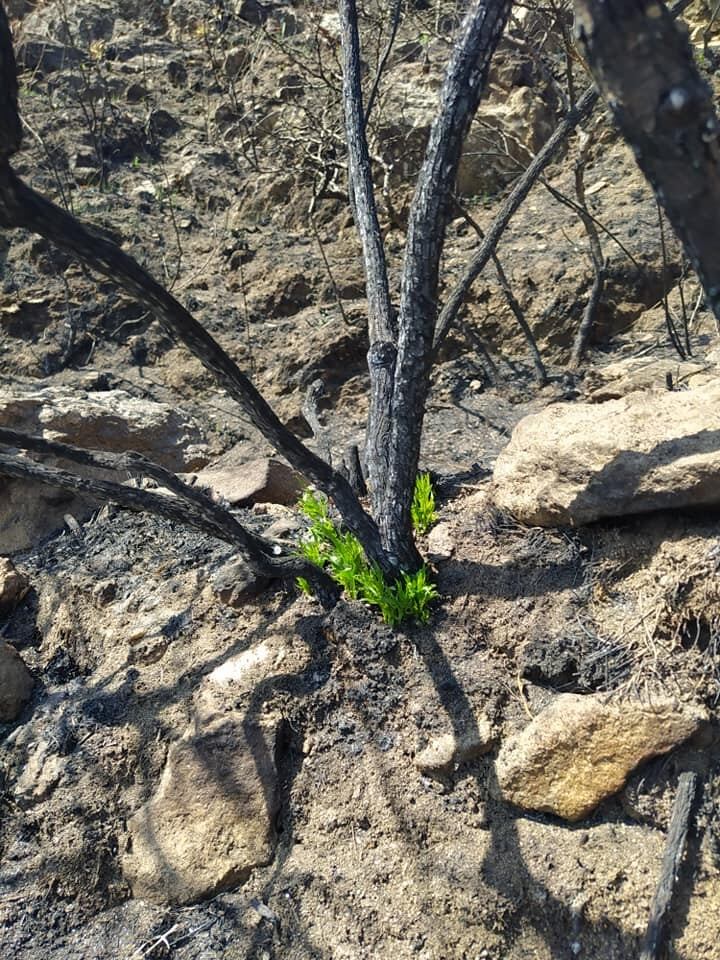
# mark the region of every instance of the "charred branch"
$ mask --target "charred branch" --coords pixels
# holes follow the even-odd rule
[[[131,257],[105,235],[66,212],[36,192],[17,177],[7,161],[8,150],[3,157],[0,153],[0,226],[7,228],[23,228],[38,234],[77,257],[82,263],[108,277],[152,312],[170,336],[181,341],[213,375],[220,385],[236,400],[259,431],[296,469],[333,499],[348,528],[357,535],[368,555],[389,577],[397,574],[397,566],[389,558],[382,546],[377,525],[362,508],[347,480],[311,451],[287,429],[249,379],[202,325]],[[19,119],[10,108],[16,101],[7,95],[0,110],[0,143],[15,143]],[[16,75],[14,61],[10,62],[7,51],[12,49],[7,19],[3,16],[0,20],[3,80],[7,86]]]
[[[418,564],[418,556],[412,540],[410,510],[419,457],[421,432],[428,389],[437,314],[438,271],[463,143],[485,88],[491,59],[502,34],[511,5],[510,0],[478,0],[469,10],[449,64],[410,211],[401,286],[398,350],[393,387],[391,432],[389,441],[390,468],[381,492],[381,507],[376,513],[385,548],[403,566],[412,568]]]
[[[117,454],[88,450],[7,429],[0,428],[0,475],[18,479],[32,480],[78,493],[91,495],[102,501],[112,501],[130,510],[146,512],[188,525],[232,545],[251,569],[259,576],[285,579],[303,576],[317,587],[319,596],[327,605],[337,601],[338,589],[325,573],[299,557],[277,557],[272,542],[249,531],[228,511],[201,489],[187,484],[173,473],[137,453]],[[47,466],[13,452],[19,450],[26,451],[65,460],[87,467],[152,479],[169,493],[154,491],[113,481],[84,476]]]

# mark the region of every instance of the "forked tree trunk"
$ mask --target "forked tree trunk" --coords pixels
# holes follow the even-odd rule
[[[448,213],[452,208],[455,183],[464,139],[485,88],[490,62],[504,28],[511,5],[510,0],[475,0],[467,14],[449,65],[410,212],[397,324],[390,305],[386,268],[374,198],[361,99],[359,43],[355,0],[339,0],[343,36],[344,70],[344,101],[349,160],[349,177],[356,222],[362,242],[368,291],[370,347],[368,357],[371,387],[367,458],[373,508],[384,546],[393,562],[405,569],[416,569],[421,563],[412,535],[411,508],[429,380],[437,313],[438,274]]]
[[[661,0],[575,0],[576,36],[603,96],[609,103],[617,123],[669,219],[701,281],[707,303],[720,320],[720,129],[710,89],[700,76],[685,32],[678,28]]]

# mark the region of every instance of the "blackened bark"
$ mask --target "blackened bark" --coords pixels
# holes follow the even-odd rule
[[[22,138],[22,130],[17,105],[18,90],[16,68],[9,25],[4,7],[0,2],[0,162],[5,161],[19,149]]]
[[[366,136],[366,118],[362,102],[360,48],[356,4],[354,0],[339,0],[343,57],[343,100],[348,157],[349,192],[352,199],[353,214],[362,244],[367,293],[369,346],[368,361],[371,389],[365,453],[372,504],[376,513],[381,504],[382,488],[389,469],[389,441],[392,412],[392,390],[395,359],[396,323],[390,297],[385,254],[374,195],[371,165]]]
[[[392,557],[405,568],[416,568],[420,560],[413,542],[410,511],[418,463],[425,404],[428,392],[434,333],[437,317],[437,295],[439,262],[444,243],[448,212],[452,207],[455,183],[463,142],[484,90],[491,59],[502,34],[511,5],[510,0],[477,0],[468,12],[450,62],[440,96],[439,109],[431,129],[428,145],[411,206],[402,278],[397,356],[393,389],[389,473],[381,491],[381,505],[376,515],[384,545]]]
[[[707,301],[716,316],[720,320],[720,216],[720,128],[709,86],[700,77],[687,36],[674,25],[672,16],[660,0],[576,0],[576,35],[593,75],[640,167],[655,192],[700,279]]]
[[[680,774],[667,837],[660,878],[651,906],[648,924],[639,960],[658,960],[664,953],[663,949],[669,921],[672,901],[685,850],[687,837],[697,790],[697,773],[690,771]]]

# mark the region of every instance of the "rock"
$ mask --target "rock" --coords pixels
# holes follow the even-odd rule
[[[40,388],[30,384],[0,389],[0,425],[41,436],[45,438],[97,450],[121,452],[133,450],[172,470],[189,470],[201,465],[206,459],[188,461],[185,455],[186,446],[201,442],[202,434],[195,424],[177,408],[164,403],[134,397],[121,389],[99,390],[55,386]]]
[[[444,560],[450,558],[454,552],[455,546],[451,531],[451,525],[445,522],[440,522],[433,527],[428,534],[427,543],[427,551],[428,555],[431,560]]]
[[[720,504],[720,448],[718,441],[720,426],[720,381],[686,391],[655,393],[639,392],[600,404],[560,403],[523,419],[514,430],[510,442],[496,461],[492,497],[495,506],[527,524],[544,526],[585,524],[602,518],[666,509]]]
[[[265,6],[257,0],[241,0],[237,14],[239,18],[244,20],[249,23],[256,25],[264,23],[267,18],[268,14]]]
[[[64,69],[72,69],[85,60],[84,54],[74,47],[45,41],[26,40],[18,46],[16,54],[17,63],[27,70],[33,71],[37,70],[43,73],[47,73]]]
[[[62,778],[68,764],[68,757],[59,755],[57,751],[57,744],[42,736],[37,742],[33,743],[19,776],[15,784],[15,795],[27,802],[35,802],[45,800],[57,786]]]
[[[457,188],[461,195],[472,196],[495,192],[516,177],[520,168],[527,164],[528,157],[537,152],[551,135],[556,124],[555,112],[551,105],[555,95],[543,84],[537,83],[532,86],[491,86],[483,100],[483,111],[469,129],[458,172]],[[415,176],[421,165],[436,107],[436,80],[432,75],[424,76],[418,63],[398,63],[393,72],[393,83],[385,113],[379,124],[377,132],[377,151],[393,170],[404,178]],[[439,55],[444,59],[448,54],[445,47]]]
[[[209,487],[217,498],[225,500],[232,506],[243,504],[268,502],[289,505],[296,503],[306,483],[303,478],[283,462],[274,458],[262,458],[242,463],[242,455],[237,448],[233,448],[197,474],[197,485]]]
[[[223,64],[223,72],[229,79],[234,80],[249,70],[252,60],[252,56],[248,48],[242,46],[238,46],[229,50],[224,59]]]
[[[180,130],[181,125],[177,118],[164,109],[159,108],[152,111],[148,120],[148,131],[153,141],[164,140],[176,134]]]
[[[497,780],[504,798],[525,809],[551,813],[570,821],[576,821],[587,816],[605,799],[619,791],[632,771],[648,759],[670,751],[698,730],[706,718],[704,711],[663,698],[650,702],[635,700],[608,700],[607,695],[584,695],[565,694],[559,696],[520,733],[503,744],[496,762]]]
[[[121,390],[72,389],[63,386],[40,388],[34,385],[14,384],[12,388],[0,389],[0,425],[53,440],[87,448],[113,452],[136,451],[174,471],[192,469],[207,462],[199,429],[180,411],[162,403],[136,398]],[[78,520],[87,519],[98,506],[95,500],[41,484],[0,478],[0,551],[8,554],[24,550],[63,525],[65,514],[71,514]],[[125,481],[128,474],[74,466],[72,470],[80,474]],[[43,462],[68,468],[67,463],[43,458]]]
[[[241,607],[249,600],[261,593],[269,584],[269,579],[255,574],[242,559],[234,559],[223,565],[212,577],[212,588],[222,602],[237,608]]]
[[[0,641],[0,722],[5,723],[13,722],[17,718],[30,697],[34,683],[33,679],[19,653],[10,645],[4,641]]]
[[[166,72],[171,84],[176,87],[184,87],[187,83],[187,69],[184,63],[178,60],[169,60],[166,65]]]
[[[621,397],[638,390],[652,390],[663,392],[667,391],[668,375],[672,380],[673,385],[696,387],[717,378],[717,371],[715,365],[709,368],[708,363],[640,357],[630,357],[609,364],[603,367],[587,370],[584,383],[589,398],[592,402],[600,402]]]
[[[487,719],[482,718],[477,721],[477,728],[462,732],[459,736],[453,733],[449,733],[436,737],[421,751],[415,756],[415,765],[421,772],[431,775],[444,775],[450,773],[460,763],[474,759],[486,753],[491,749],[495,739],[490,723]]]
[[[35,4],[34,0],[5,0],[5,9],[9,19],[19,18],[30,12]]]
[[[20,573],[16,569],[10,560],[4,557],[0,557],[0,615],[10,610],[22,596],[28,585],[27,579]]]
[[[254,867],[269,863],[274,849],[274,818],[278,810],[277,775],[274,763],[275,730],[266,719],[265,726],[250,723],[240,713],[218,722],[198,732],[192,725],[181,740],[172,745],[157,793],[128,821],[129,845],[121,864],[134,896],[157,903],[186,904],[196,902],[243,883]]]

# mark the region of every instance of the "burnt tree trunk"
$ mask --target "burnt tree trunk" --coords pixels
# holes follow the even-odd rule
[[[510,0],[477,0],[469,10],[449,64],[410,211],[400,297],[397,351],[392,389],[388,476],[382,487],[382,499],[376,515],[384,547],[402,566],[414,566],[417,556],[412,537],[411,506],[419,457],[421,435],[433,355],[433,342],[438,313],[437,304],[439,264],[444,244],[447,219],[453,207],[455,184],[464,140],[485,88],[491,60],[504,29],[511,5]]]
[[[368,306],[368,333],[369,341],[368,364],[371,385],[365,456],[371,500],[376,514],[381,505],[382,487],[389,470],[389,446],[392,386],[396,354],[397,328],[390,295],[385,254],[375,200],[371,164],[366,136],[366,112],[363,108],[360,49],[356,0],[339,0],[343,59],[343,100],[348,158],[348,175],[354,219],[362,245]]]
[[[411,520],[411,510],[437,318],[438,269],[445,238],[446,221],[453,204],[454,188],[464,139],[485,88],[490,62],[505,25],[512,0],[475,0],[468,12],[450,62],[411,207],[397,320],[390,301],[385,256],[376,210],[362,104],[356,0],[339,0],[343,40],[344,106],[349,159],[349,181],[355,219],[362,243],[367,284],[370,347],[368,355],[371,389],[366,458],[374,515],[378,524],[383,546],[393,563],[404,570],[416,570],[422,563],[414,542]]]
[[[576,35],[584,55],[626,141],[632,147],[639,166],[655,192],[700,279],[709,306],[720,320],[720,155],[720,129],[710,88],[699,75],[686,34],[674,24],[672,16],[660,0],[576,0]]]

